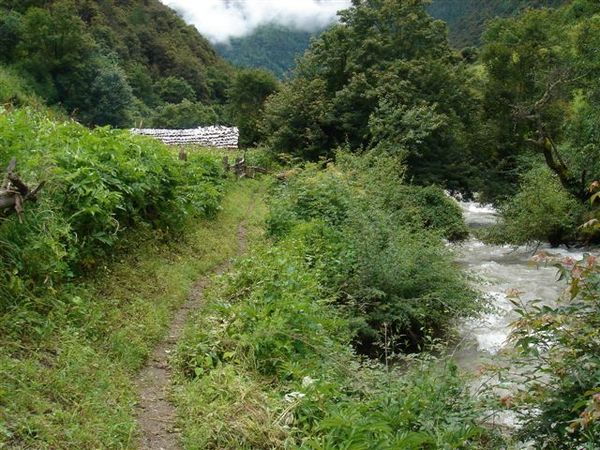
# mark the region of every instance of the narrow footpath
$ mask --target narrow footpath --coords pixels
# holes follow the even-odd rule
[[[172,370],[169,363],[170,357],[174,354],[177,344],[181,338],[188,318],[203,306],[203,295],[205,288],[214,274],[222,274],[230,268],[232,260],[228,260],[214,268],[211,272],[198,280],[191,289],[188,299],[175,313],[164,340],[157,345],[149,358],[147,365],[141,371],[136,381],[139,402],[136,406],[136,417],[140,434],[139,448],[143,450],[181,450],[180,440],[181,432],[176,425],[176,407],[169,400],[169,393],[172,386]],[[237,256],[241,255],[246,251],[247,243],[247,236],[246,222],[241,222],[237,229]],[[245,213],[247,218],[252,213],[252,204]]]

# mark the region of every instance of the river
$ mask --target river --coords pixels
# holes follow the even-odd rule
[[[585,253],[581,249],[551,248],[547,243],[537,247],[489,245],[472,238],[456,246],[459,263],[473,276],[477,288],[489,298],[493,310],[479,317],[462,321],[459,325],[460,343],[457,347],[455,355],[459,364],[463,369],[473,372],[483,363],[495,359],[497,354],[508,345],[507,341],[510,331],[510,324],[518,317],[509,298],[516,291],[524,305],[533,300],[541,300],[543,304],[554,305],[561,296],[566,286],[564,282],[557,279],[557,268],[551,263],[540,261],[539,255],[544,255],[544,260],[559,261],[567,257],[581,259]],[[474,228],[492,225],[497,221],[496,211],[490,207],[471,202],[460,202],[466,223]]]

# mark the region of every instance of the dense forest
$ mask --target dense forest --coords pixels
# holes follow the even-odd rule
[[[7,168],[0,178],[0,448],[28,449],[133,448],[240,449],[510,449],[596,449],[600,444],[600,208],[600,4],[595,0],[574,0],[554,8],[524,9],[522,2],[484,2],[473,16],[471,7],[452,10],[467,19],[469,31],[485,27],[478,50],[459,49],[449,41],[447,24],[431,16],[429,0],[357,0],[339,14],[340,21],[312,39],[291,75],[281,80],[266,69],[237,68],[223,61],[200,34],[158,1],[0,1],[0,165]],[[215,122],[239,125],[241,151],[170,147],[122,129],[137,123],[174,128]],[[459,359],[461,344],[483,326],[486,340],[507,332],[498,348],[472,368]],[[539,299],[519,289],[529,270],[548,274]],[[474,210],[487,210],[493,221],[470,229],[465,217]],[[481,255],[486,272],[474,272],[464,258]],[[501,291],[496,276],[512,263],[512,277]],[[480,31],[453,37],[474,44]],[[498,317],[509,318],[501,331],[488,325]],[[527,254],[523,266],[514,265],[515,254]],[[247,168],[232,174],[230,161]]]
[[[448,25],[450,41],[455,48],[461,48],[472,46],[480,46],[481,38],[487,22],[496,17],[514,16],[528,8],[556,7],[566,3],[566,0],[434,0],[428,9],[431,15],[445,21]]]

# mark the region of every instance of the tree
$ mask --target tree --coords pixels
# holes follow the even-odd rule
[[[180,103],[185,99],[192,101],[196,100],[196,94],[193,88],[184,79],[172,76],[170,76],[160,80],[155,84],[154,89],[162,101],[169,103],[176,104]]]
[[[12,11],[5,11],[0,8],[0,62],[9,63],[13,61],[15,57],[16,48],[21,38],[22,30],[22,16],[18,12]]]
[[[262,69],[242,69],[237,72],[233,79],[232,84],[228,92],[229,98],[229,110],[232,119],[239,128],[240,132],[240,144],[243,146],[250,146],[255,144],[264,138],[260,125],[263,113],[264,105],[267,98],[278,90],[279,84],[275,76],[271,73]]]
[[[160,128],[169,128],[182,129],[208,125],[213,125],[217,123],[219,117],[212,107],[199,103],[195,103],[185,98],[180,104],[167,104],[157,109],[153,121],[153,126]]]
[[[127,81],[124,72],[116,64],[106,61],[100,68],[91,86],[91,97],[96,100],[91,107],[90,112],[89,122],[100,125],[111,125],[119,127],[127,126],[130,121],[130,113],[133,96],[132,90]]]
[[[467,137],[475,125],[474,117],[477,107],[467,76],[461,65],[460,59],[448,46],[444,24],[431,18],[426,11],[426,0],[381,0],[363,1],[355,0],[352,7],[340,13],[341,24],[333,27],[313,42],[310,49],[299,61],[295,78],[266,104],[266,129],[270,146],[277,152],[288,151],[312,158],[332,154],[337,146],[346,146],[355,151],[372,148],[382,151],[406,153],[409,165],[409,172],[418,182],[451,184],[453,188],[468,190],[471,183],[461,172],[470,160],[473,149]]]
[[[580,133],[574,133],[573,118],[583,126],[581,112],[585,110],[585,115],[599,117],[597,99],[600,92],[596,74],[600,66],[597,50],[600,40],[600,4],[587,0],[579,0],[560,10],[529,11],[517,19],[496,20],[486,33],[482,58],[488,74],[488,81],[485,87],[485,102],[491,127],[495,135],[497,152],[496,159],[509,170],[508,176],[513,178],[520,158],[528,154],[538,155],[556,175],[565,189],[583,202],[589,198],[588,186],[590,181],[600,176],[597,154],[599,141],[593,134],[582,140]]]

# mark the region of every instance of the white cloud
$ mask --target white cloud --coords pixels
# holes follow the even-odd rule
[[[239,37],[249,34],[257,27],[264,24],[273,22],[306,30],[314,30],[323,27],[336,20],[337,11],[350,6],[350,0],[160,0],[165,4],[182,13],[186,21],[196,26],[199,31],[210,40],[214,42],[225,42],[231,37]]]

